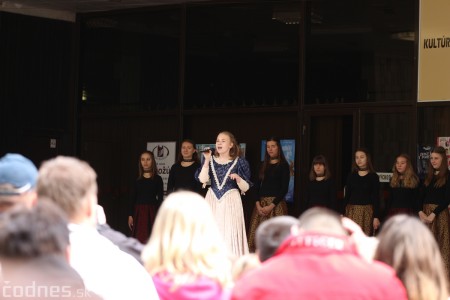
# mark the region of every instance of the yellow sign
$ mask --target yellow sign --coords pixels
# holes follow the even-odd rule
[[[450,0],[420,0],[420,16],[419,55],[418,86],[418,102],[437,101],[450,101],[450,19],[449,15],[450,9]]]

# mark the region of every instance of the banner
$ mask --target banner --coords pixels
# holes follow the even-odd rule
[[[281,146],[285,157],[289,165],[290,173],[290,178],[288,191],[285,197],[285,201],[293,203],[294,201],[294,177],[295,155],[295,139],[290,139],[288,140],[280,140]],[[261,161],[264,161],[264,158],[266,150],[266,140],[262,140],[261,145]]]
[[[418,102],[435,101],[446,101],[450,100],[450,72],[448,71],[450,68],[450,20],[449,16],[450,8],[450,1],[446,0],[420,0],[420,17],[419,30],[420,34],[419,39],[418,94]]]
[[[449,170],[450,170],[450,137],[438,137],[437,140],[437,146],[441,146],[446,150],[447,162]]]
[[[432,148],[432,146],[426,145],[418,145],[417,154],[417,173],[418,177],[422,180],[425,179],[427,173],[430,156]]]
[[[175,163],[176,159],[176,142],[147,142],[147,150],[153,152],[158,171],[158,173],[162,178],[164,186],[164,191],[166,194],[169,174],[171,167]]]

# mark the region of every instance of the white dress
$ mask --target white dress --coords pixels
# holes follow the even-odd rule
[[[210,205],[218,226],[231,253],[238,257],[248,253],[248,248],[243,208],[240,193],[248,190],[251,184],[250,179],[250,169],[248,163],[245,159],[239,157],[226,163],[219,163],[213,156],[208,166],[203,166],[198,174],[199,181],[206,184],[211,178],[211,186],[206,194],[205,199]],[[231,179],[229,175],[234,173],[238,174],[242,178],[239,183]]]

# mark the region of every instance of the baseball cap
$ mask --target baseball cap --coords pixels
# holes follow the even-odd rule
[[[0,195],[18,195],[28,191],[35,187],[38,174],[38,170],[31,160],[19,154],[12,153],[8,153],[0,159]]]

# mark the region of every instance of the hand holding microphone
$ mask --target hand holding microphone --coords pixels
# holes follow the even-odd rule
[[[203,149],[199,152],[203,153],[203,157],[204,156],[206,160],[209,160],[214,152],[216,150],[213,148],[208,147]]]

